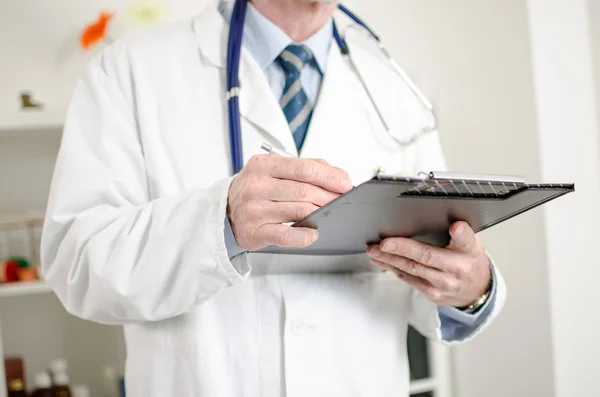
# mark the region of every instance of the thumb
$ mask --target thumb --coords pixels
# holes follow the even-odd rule
[[[449,231],[452,240],[450,246],[452,248],[454,248],[460,251],[467,252],[471,251],[476,245],[477,240],[476,239],[475,233],[468,223],[463,221],[459,221],[451,225]]]

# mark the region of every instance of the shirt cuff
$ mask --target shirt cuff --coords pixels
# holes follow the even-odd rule
[[[227,252],[230,261],[239,255],[246,251],[240,247],[237,242],[235,238],[229,218],[226,215],[224,222],[224,239]],[[232,263],[235,267],[238,262],[240,261],[236,261]],[[240,269],[236,269],[238,272],[243,273]]]
[[[492,273],[492,284],[490,294],[486,302],[476,313],[470,314],[453,307],[442,306],[438,307],[438,314],[440,321],[440,328],[442,339],[446,341],[458,341],[467,339],[476,332],[488,319],[493,311],[497,297],[497,290],[498,283],[495,274],[495,270],[492,265],[491,269]]]
[[[454,307],[440,306],[438,309],[439,314],[442,321],[442,325],[444,325],[444,320],[450,319],[461,324],[472,326],[479,322],[480,319],[485,316],[488,311],[488,309],[492,304],[495,299],[497,291],[497,283],[492,273],[492,284],[490,294],[486,302],[476,313],[470,314]]]

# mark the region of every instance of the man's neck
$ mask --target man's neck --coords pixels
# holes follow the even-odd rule
[[[310,37],[325,25],[335,10],[335,5],[324,5],[307,0],[250,0],[255,8],[281,29],[295,42],[301,42]]]

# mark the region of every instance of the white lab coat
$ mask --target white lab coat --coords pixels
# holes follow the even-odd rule
[[[147,29],[118,42],[93,61],[76,88],[68,116],[52,185],[42,243],[42,272],[70,314],[101,323],[124,325],[127,348],[126,380],[128,397],[296,397],[407,396],[409,382],[405,341],[408,323],[430,338],[441,340],[440,323],[436,306],[400,280],[371,273],[349,274],[262,274],[267,267],[286,269],[287,265],[366,261],[366,256],[314,257],[243,254],[229,262],[223,234],[228,188],[232,179],[225,96],[225,53],[228,25],[214,6],[192,20]],[[394,172],[444,169],[445,165],[437,133],[404,151],[387,136],[357,79],[341,56],[336,45],[332,46],[320,96],[301,156],[323,159],[348,171],[355,184],[370,178],[380,165]],[[289,127],[259,67],[244,50],[240,69],[244,161],[261,151],[261,142],[268,142],[290,152],[296,153]],[[499,292],[488,320],[465,340],[478,335],[497,315],[505,302],[505,283],[494,266]],[[423,123],[418,110],[405,105],[402,96],[393,99],[400,122]],[[372,64],[374,80],[392,78],[379,63]]]

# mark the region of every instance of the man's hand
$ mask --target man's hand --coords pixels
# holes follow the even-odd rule
[[[450,227],[451,243],[445,248],[436,247],[413,240],[402,238],[390,238],[383,240],[380,244],[369,247],[367,252],[373,263],[393,272],[400,278],[420,291],[433,302],[439,305],[459,307],[468,306],[486,292],[491,280],[491,272],[488,259],[481,241],[468,224],[464,222],[457,222]]]
[[[238,244],[244,250],[255,250],[270,245],[289,247],[305,247],[315,242],[319,236],[316,229],[293,227],[282,224],[300,220],[352,188],[352,183],[347,173],[328,164],[323,160],[302,159],[269,154],[253,156],[234,179],[230,187],[228,199],[228,216]]]

